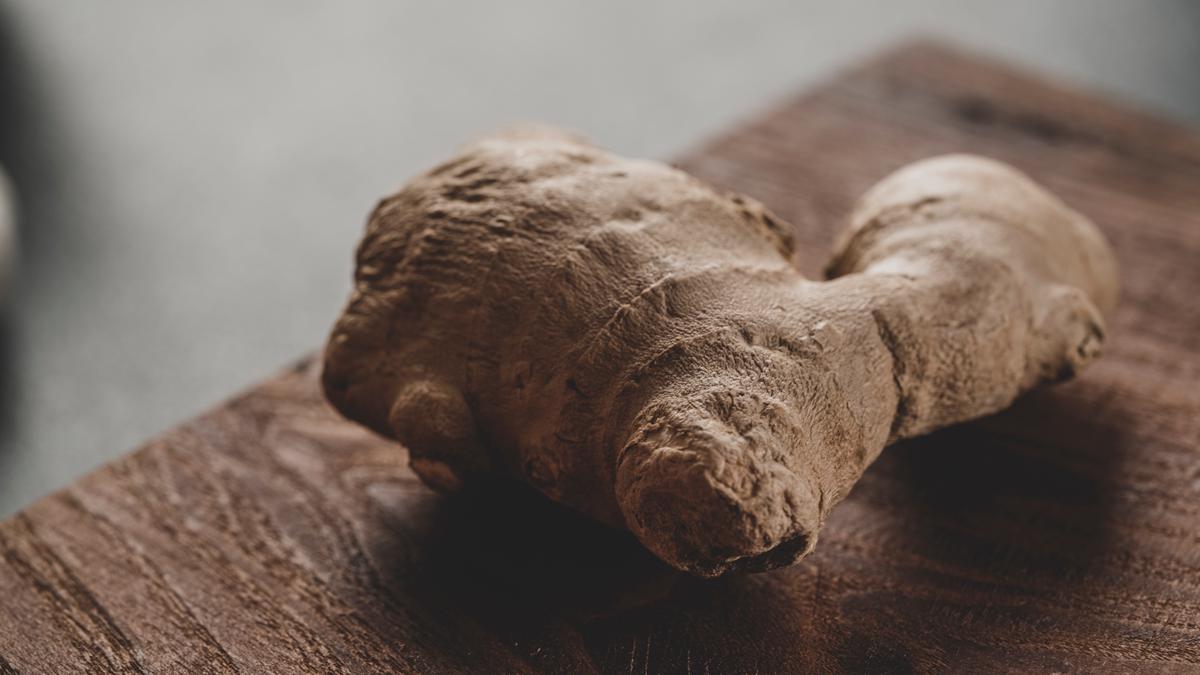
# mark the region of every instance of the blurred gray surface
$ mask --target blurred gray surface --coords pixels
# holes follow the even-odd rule
[[[0,332],[0,517],[110,459],[157,432],[202,410],[321,343],[349,288],[352,247],[376,198],[472,136],[518,120],[541,120],[571,127],[624,154],[661,157],[894,41],[918,34],[943,36],[1195,124],[1200,123],[1200,3],[1189,0],[943,1],[872,3],[796,2],[607,2],[401,3],[382,0],[176,3],[145,0],[0,0],[0,162],[9,168],[22,200],[21,265]]]

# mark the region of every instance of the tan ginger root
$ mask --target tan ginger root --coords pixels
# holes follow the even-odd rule
[[[1000,410],[1037,383],[1069,377],[1097,355],[1104,335],[1102,315],[1113,308],[1117,293],[1115,259],[1093,224],[1010,167],[980,157],[948,156],[917,162],[886,178],[861,200],[822,283],[806,280],[791,266],[791,229],[750,198],[724,194],[663,163],[620,159],[561,133],[537,130],[483,140],[378,204],[359,248],[355,289],[327,347],[323,386],[339,411],[410,448],[412,467],[427,483],[446,490],[486,471],[514,476],[592,517],[629,529],[653,552],[675,567],[703,576],[788,565],[810,551],[829,512],[888,443]]]

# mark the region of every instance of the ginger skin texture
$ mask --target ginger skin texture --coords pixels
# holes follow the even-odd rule
[[[358,250],[355,288],[327,346],[323,383],[327,397],[342,414],[408,447],[416,474],[444,492],[489,474],[514,477],[589,516],[630,530],[651,551],[674,567],[703,577],[789,565],[812,550],[825,518],[887,444],[1001,410],[1038,383],[1067,379],[1098,355],[1117,292],[1117,266],[1109,247],[1094,225],[1016,170],[988,159],[958,154],[916,162],[887,177],[860,200],[822,281],[806,280],[792,267],[792,229],[750,198],[721,192],[663,163],[618,158],[557,130],[525,130],[482,140],[379,203]]]

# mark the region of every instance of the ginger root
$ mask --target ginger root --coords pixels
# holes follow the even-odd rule
[[[512,476],[596,519],[628,528],[655,554],[677,568],[704,576],[788,565],[812,550],[823,521],[887,444],[1000,410],[1036,384],[1070,377],[1097,355],[1104,337],[1103,317],[1117,301],[1116,264],[1108,245],[1090,222],[1011,167],[963,154],[919,161],[884,179],[860,201],[822,282],[806,280],[792,267],[792,229],[750,198],[722,193],[660,162],[621,159],[561,132],[535,129],[488,138],[411,182],[376,207],[358,251],[355,289],[327,345],[323,382],[327,397],[342,414],[408,446],[414,471],[429,485],[447,491],[488,473]]]

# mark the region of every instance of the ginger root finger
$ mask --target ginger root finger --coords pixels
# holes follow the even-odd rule
[[[1116,266],[1109,247],[1091,223],[1015,170],[984,158],[951,156],[918,162],[883,180],[861,200],[829,267],[829,281],[807,281],[791,267],[792,229],[750,198],[722,193],[661,163],[618,158],[559,131],[538,130],[487,138],[411,182],[377,205],[358,251],[354,292],[327,345],[323,381],[327,397],[342,414],[410,447],[413,469],[429,484],[445,491],[484,473],[511,476],[590,516],[631,530],[652,552],[679,569],[705,576],[788,565],[811,550],[828,513],[888,443],[1000,410],[1034,385],[1071,376],[1097,355],[1104,336],[1103,317],[1117,301]]]

